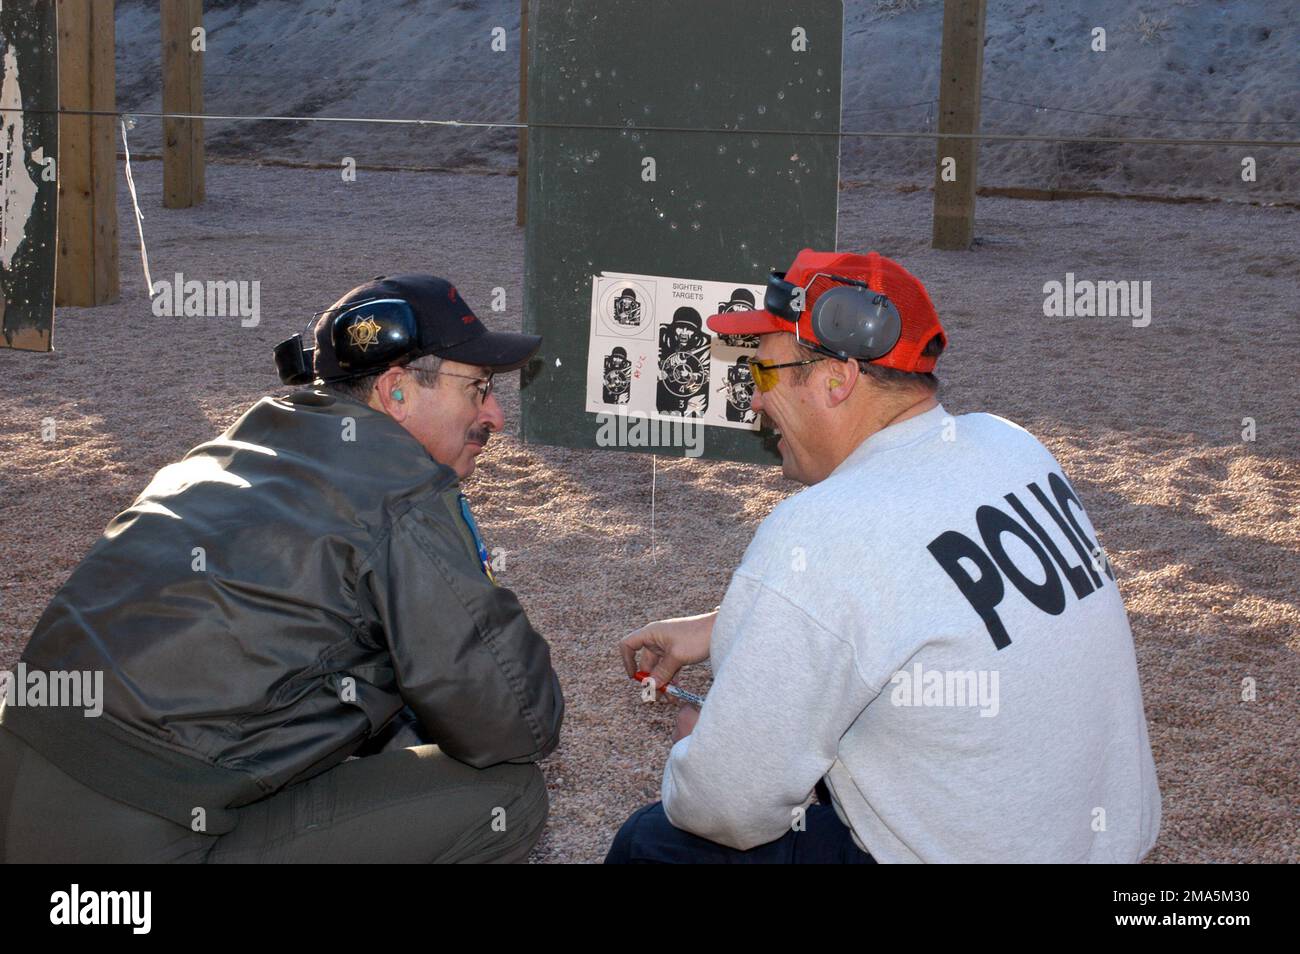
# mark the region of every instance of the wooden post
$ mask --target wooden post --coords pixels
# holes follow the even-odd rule
[[[202,0],[166,0],[161,7],[163,93],[163,112],[200,114],[203,110],[202,53],[193,49],[193,29],[202,27]],[[205,196],[205,183],[203,125],[202,120],[168,119],[163,122],[163,157],[164,207],[183,208],[203,203]]]
[[[521,6],[520,51],[520,89],[519,122],[527,123],[528,29],[528,7],[530,0],[520,0]],[[519,130],[518,158],[517,163],[517,226],[524,226],[526,217],[527,167],[527,145],[528,129],[524,128]]]
[[[973,134],[979,132],[982,70],[985,32],[985,0],[944,0],[938,128],[940,133]],[[967,250],[973,241],[976,193],[978,141],[973,139],[941,139],[937,140],[932,247],[945,250]]]
[[[58,174],[58,259],[56,273],[56,305],[91,306],[115,302],[119,296],[117,215],[116,210],[116,116],[59,115],[60,152]],[[60,109],[115,112],[115,51],[114,0],[57,0]]]

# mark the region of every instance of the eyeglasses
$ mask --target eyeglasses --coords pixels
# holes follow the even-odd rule
[[[479,386],[475,388],[479,396],[479,400],[480,404],[485,403],[493,388],[493,374],[490,373],[486,378],[458,374],[439,370],[437,374],[451,377],[455,377],[477,382]]]
[[[750,358],[743,358],[742,362],[748,367],[758,390],[762,392],[767,392],[771,390],[777,385],[779,378],[777,371],[783,368],[797,367],[819,362],[828,359],[824,358],[807,359],[799,361],[779,364],[771,364]]]

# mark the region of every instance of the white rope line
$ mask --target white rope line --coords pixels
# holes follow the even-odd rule
[[[305,122],[427,126],[496,129],[548,129],[727,134],[753,136],[805,136],[874,139],[974,140],[984,142],[1067,142],[1146,145],[1259,147],[1300,148],[1300,140],[1148,137],[1101,137],[1019,134],[852,130],[830,131],[799,129],[756,129],[736,127],[651,126],[637,125],[528,122],[490,122],[466,120],[406,119],[387,118],[212,114],[77,110],[24,110],[33,114],[41,113],[162,119]],[[25,111],[15,107],[0,107],[0,112]]]
[[[655,507],[657,476],[657,455],[652,453],[652,484],[651,507],[651,541],[652,563],[657,566],[656,539],[656,514]]]
[[[130,111],[127,115],[140,118],[211,120],[321,122],[466,127],[505,128],[527,128],[528,123],[488,122],[461,120],[406,119],[367,117],[337,117],[225,114],[163,113]]]
[[[153,288],[143,228],[143,216],[133,178],[131,165],[126,123],[122,120],[121,129],[125,159],[125,176],[134,208],[140,244],[140,249],[148,297],[152,300]]]

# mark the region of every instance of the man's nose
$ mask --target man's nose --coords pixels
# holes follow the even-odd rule
[[[751,408],[755,411],[761,413],[762,411],[762,401],[761,392],[755,384],[752,392],[751,399]]]
[[[493,431],[500,431],[504,429],[504,414],[496,395],[492,392],[483,403],[480,420]]]

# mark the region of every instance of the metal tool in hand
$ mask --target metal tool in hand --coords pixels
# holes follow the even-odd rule
[[[680,687],[670,684],[663,686],[656,686],[656,692],[664,693],[681,701],[689,703],[697,707],[701,707],[705,701],[705,697],[680,688]],[[650,678],[651,673],[647,671],[638,671],[633,678],[639,683],[644,683],[645,679]]]

